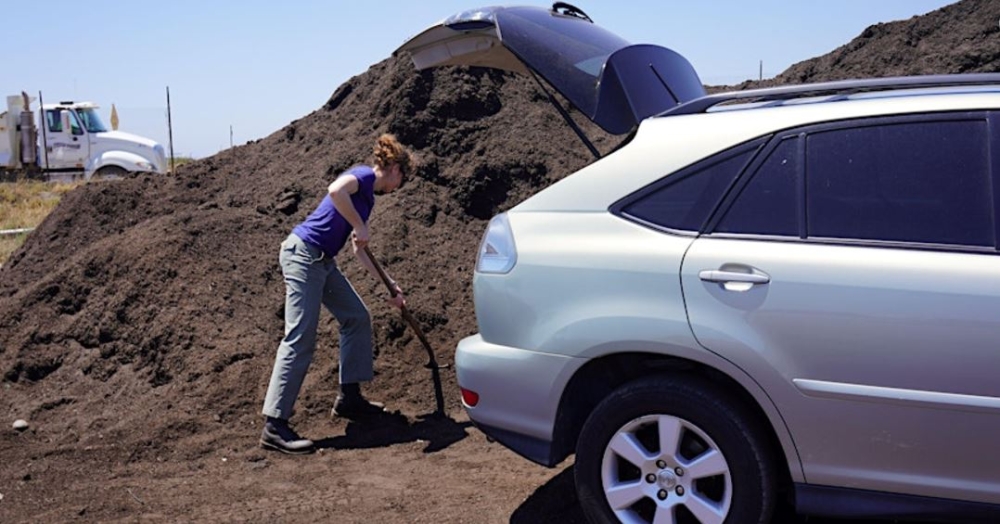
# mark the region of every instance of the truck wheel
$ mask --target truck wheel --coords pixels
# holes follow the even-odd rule
[[[577,444],[575,478],[579,500],[588,519],[594,523],[634,523],[655,522],[712,524],[769,522],[776,498],[776,478],[772,451],[764,432],[740,402],[720,389],[687,376],[658,376],[641,379],[622,386],[601,402],[586,421]]]
[[[128,172],[123,168],[118,166],[111,165],[102,167],[91,176],[90,180],[110,180],[123,178]]]

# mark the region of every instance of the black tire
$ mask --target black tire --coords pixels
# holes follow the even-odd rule
[[[124,178],[127,175],[128,171],[120,166],[109,165],[103,167],[98,170],[91,176],[90,180],[111,180]]]
[[[768,524],[777,498],[774,454],[765,434],[743,404],[710,383],[688,376],[669,375],[643,378],[625,385],[613,392],[599,404],[587,419],[577,443],[575,470],[576,490],[585,515],[592,523],[652,522],[655,515],[674,517],[664,522],[693,523]],[[661,438],[676,436],[676,451],[659,450]],[[609,482],[618,511],[612,510],[604,481]],[[622,456],[640,449],[645,455],[633,462]],[[701,521],[694,514],[709,508],[717,513]],[[715,467],[708,469],[700,467],[710,463]]]

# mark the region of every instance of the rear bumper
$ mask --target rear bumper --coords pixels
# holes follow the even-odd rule
[[[546,467],[555,467],[558,462],[554,456],[552,441],[537,439],[521,434],[483,424],[476,422],[475,426],[492,440],[497,442],[521,456],[533,462]]]
[[[485,342],[479,334],[461,340],[458,345],[455,358],[457,380],[460,387],[476,392],[480,396],[476,407],[465,405],[470,418],[487,435],[526,458],[549,467],[556,465],[552,452],[553,431],[561,396],[570,378],[587,360],[497,345]]]

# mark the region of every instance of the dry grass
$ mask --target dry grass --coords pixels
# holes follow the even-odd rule
[[[174,170],[175,170],[183,165],[190,163],[195,161],[196,159],[189,157],[174,157]],[[167,168],[169,172],[170,166],[171,161],[168,155],[167,160]]]
[[[36,227],[57,205],[63,194],[79,186],[82,182],[60,183],[23,180],[9,183],[0,183],[0,230],[9,230]],[[14,251],[23,244],[28,234],[0,235],[0,264],[7,260]]]
[[[87,182],[82,181],[68,182],[48,182],[21,179],[14,182],[0,182],[0,231],[28,228],[33,228],[40,224],[44,219],[57,205],[63,194]],[[16,249],[22,245],[30,233],[20,234],[0,235],[0,266],[4,263]],[[188,157],[175,157],[175,168],[196,160]]]
[[[12,255],[14,251],[24,243],[28,235],[26,234],[22,234],[18,235],[8,235],[0,236],[0,266]]]

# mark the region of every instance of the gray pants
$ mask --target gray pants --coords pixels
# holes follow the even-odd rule
[[[324,257],[321,251],[292,234],[282,243],[279,258],[286,286],[285,317],[285,336],[278,348],[275,363],[262,410],[265,416],[285,419],[289,418],[314,352],[321,303],[335,316],[340,325],[340,383],[345,384],[372,380],[373,375],[372,348],[372,331],[370,315],[364,303],[331,258]]]

